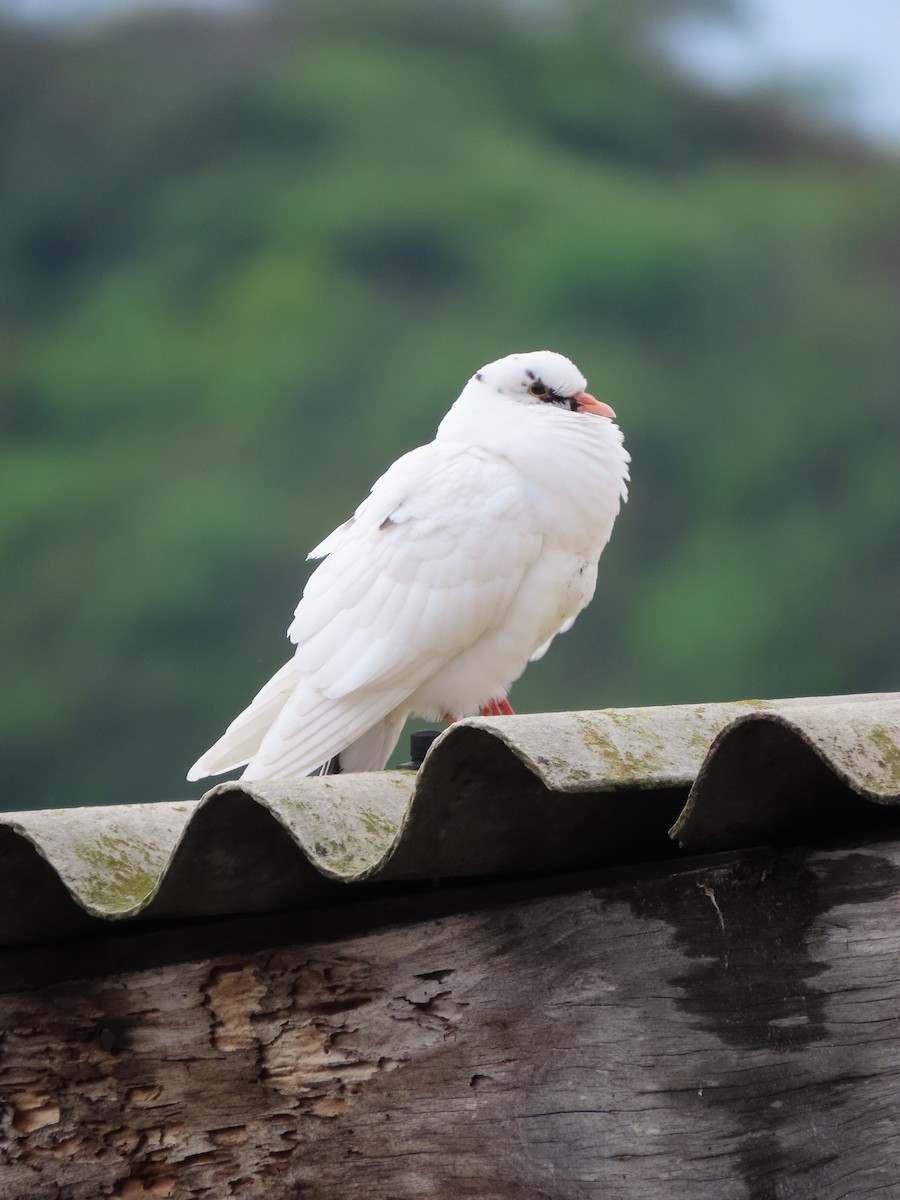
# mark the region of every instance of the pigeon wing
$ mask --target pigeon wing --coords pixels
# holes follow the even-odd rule
[[[309,773],[401,705],[421,684],[503,619],[527,570],[540,554],[543,538],[530,517],[526,486],[518,472],[507,461],[461,444],[433,443],[402,456],[379,481],[355,514],[312,553],[327,556],[309,580],[288,634],[298,647],[292,664],[298,680],[255,754],[248,775],[273,777]]]

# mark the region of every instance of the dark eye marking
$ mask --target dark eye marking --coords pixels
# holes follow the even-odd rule
[[[548,387],[541,380],[536,380],[526,388],[529,394],[542,401],[572,411],[577,411],[578,405],[574,397],[562,394]]]

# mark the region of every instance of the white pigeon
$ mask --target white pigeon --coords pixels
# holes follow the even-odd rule
[[[243,779],[298,777],[322,768],[355,771],[383,769],[410,714],[448,722],[467,715],[512,713],[505,694],[530,661],[542,656],[557,633],[568,630],[594,593],[599,559],[627,490],[629,457],[612,409],[586,392],[586,380],[572,362],[556,352],[542,351],[509,355],[480,369],[469,381],[441,423],[432,442],[402,455],[375,484],[355,513],[308,555],[324,560],[310,577],[287,634],[297,651],[188,773],[189,781],[246,765]]]

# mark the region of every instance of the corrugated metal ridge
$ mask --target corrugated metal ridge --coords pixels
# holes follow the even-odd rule
[[[878,806],[900,804],[900,693],[800,700],[743,715],[727,725],[714,739],[671,835],[690,851],[729,849],[766,840],[778,840],[804,833],[808,839],[825,824],[850,824],[861,799]]]
[[[0,817],[0,944],[65,936],[111,919],[194,916],[261,911],[331,901],[344,884],[561,870],[662,856],[675,850],[667,831],[689,850],[725,848],[799,834],[810,838],[839,824],[861,823],[860,811],[900,802],[900,693],[894,693],[470,719],[452,726],[435,742],[418,775],[403,771],[255,783],[227,782],[211,789],[200,801],[14,813]]]

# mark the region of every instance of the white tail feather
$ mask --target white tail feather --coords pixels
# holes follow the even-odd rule
[[[248,707],[235,718],[215,744],[201,756],[188,772],[187,780],[195,781],[209,775],[221,774],[247,764],[259,750],[261,743],[295,688],[297,670],[295,662],[292,658],[266,683]]]
[[[401,688],[329,700],[312,690],[306,679],[300,679],[292,695],[263,739],[258,751],[250,761],[242,777],[248,779],[297,777],[308,774],[364,737],[371,728],[385,723],[385,737],[399,718],[395,711],[406,697],[406,690]]]
[[[378,722],[353,742],[346,746],[340,751],[339,764],[342,772],[377,771],[383,770],[399,738],[409,713],[405,704]]]

